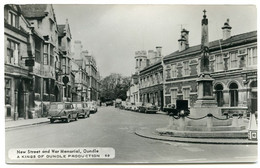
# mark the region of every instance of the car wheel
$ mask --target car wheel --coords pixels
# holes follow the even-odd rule
[[[54,119],[50,119],[50,123],[54,123]]]
[[[71,118],[70,115],[69,115],[67,119],[64,121],[67,123],[69,123]]]

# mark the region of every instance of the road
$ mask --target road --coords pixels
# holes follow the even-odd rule
[[[181,143],[155,140],[140,137],[135,134],[135,130],[139,128],[156,128],[165,127],[168,123],[168,116],[161,114],[146,114],[122,110],[117,109],[113,107],[101,107],[97,113],[90,116],[90,118],[82,119],[68,123],[63,123],[59,122],[51,124],[47,124],[6,131],[6,152],[12,148],[48,148],[91,147],[110,147],[115,149],[115,159],[78,159],[76,160],[62,159],[57,160],[53,159],[43,160],[45,159],[27,159],[20,162],[33,163],[191,163],[242,162],[255,161],[257,157],[257,145],[220,145]],[[18,163],[21,161],[13,160],[6,160],[9,162],[14,162]]]

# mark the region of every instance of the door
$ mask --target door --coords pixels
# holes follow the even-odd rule
[[[21,81],[20,84],[18,87],[18,91],[17,95],[18,93],[17,99],[18,115],[19,118],[23,118],[25,117],[24,102],[24,96],[23,85]]]

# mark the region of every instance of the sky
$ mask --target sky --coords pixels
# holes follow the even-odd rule
[[[225,21],[229,18],[232,29],[230,35],[234,35],[251,31],[257,30],[257,24],[256,19],[257,15],[255,6],[243,5],[217,5],[213,6],[191,5],[127,5],[103,5],[105,4],[93,5],[88,4],[80,5],[53,5],[58,24],[64,24],[67,17],[69,22],[73,41],[78,40],[82,41],[83,49],[89,50],[96,59],[98,68],[102,77],[104,77],[112,73],[119,73],[125,76],[131,76],[135,71],[135,51],[142,50],[155,50],[155,46],[162,46],[162,54],[165,56],[177,50],[178,50],[178,41],[180,34],[181,27],[190,31],[189,36],[189,42],[191,46],[200,44],[201,36],[201,21],[203,14],[203,10],[206,9],[209,22],[209,39],[210,41],[222,38],[222,27]]]

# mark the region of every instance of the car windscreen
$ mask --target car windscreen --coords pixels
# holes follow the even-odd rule
[[[62,104],[51,104],[50,107],[50,109],[63,109],[64,105]]]

